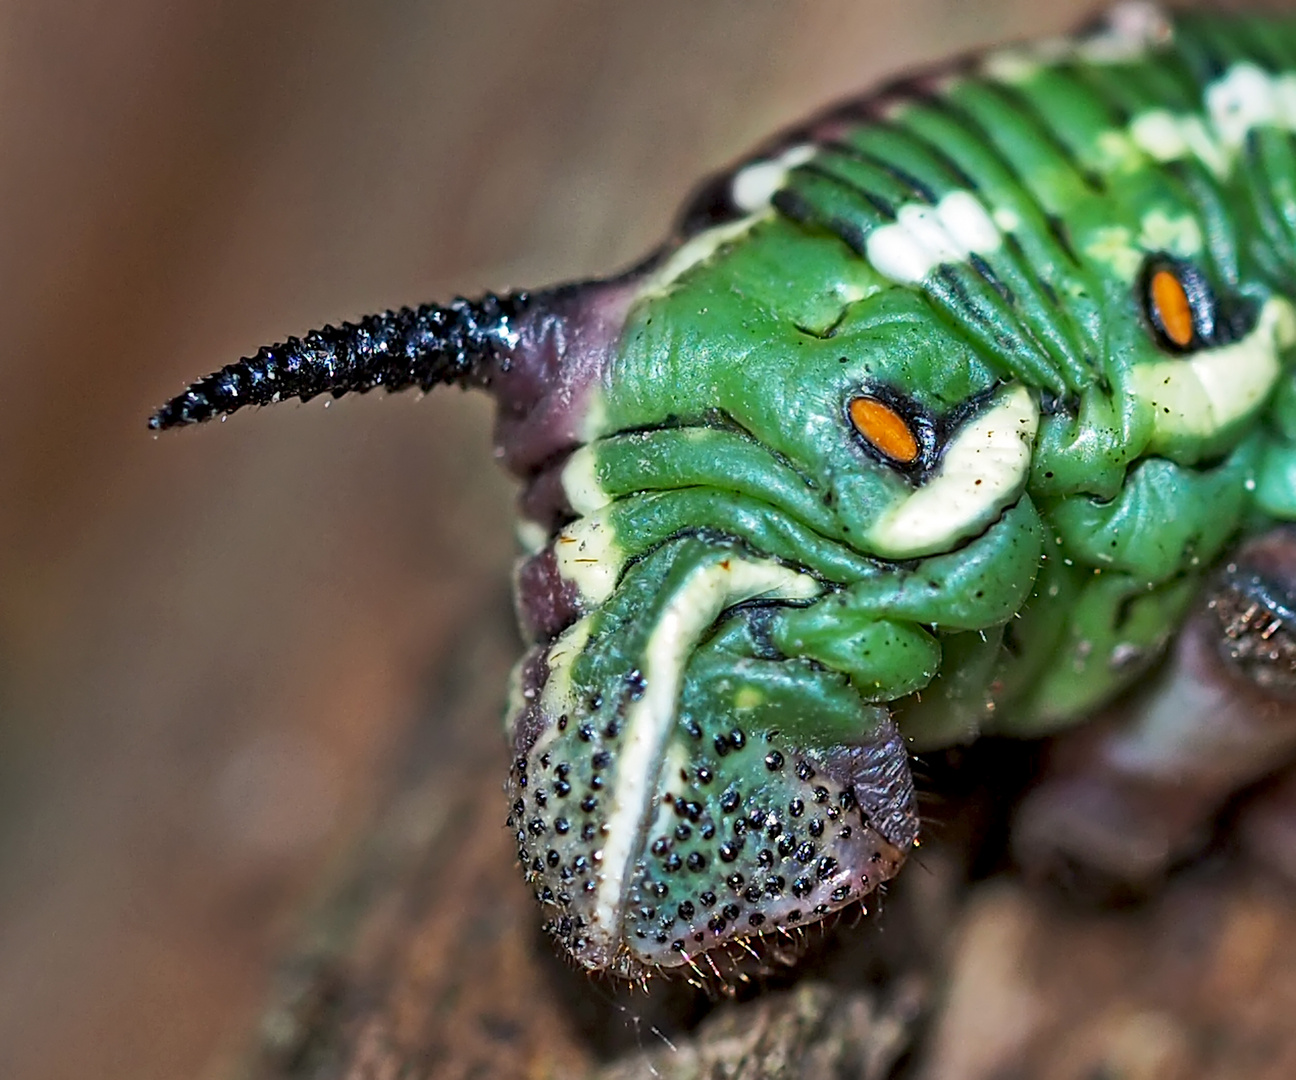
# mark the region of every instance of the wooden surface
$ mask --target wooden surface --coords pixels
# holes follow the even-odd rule
[[[662,0],[639,4],[567,0],[473,0],[473,4],[120,0],[24,0],[0,6],[0,294],[5,330],[0,428],[0,1075],[26,1078],[223,1076],[243,1064],[265,1001],[284,1002],[273,960],[316,934],[385,956],[387,986],[404,970],[412,981],[401,1038],[431,1032],[427,980],[470,970],[483,940],[497,972],[520,972],[512,1011],[540,990],[525,904],[466,932],[462,881],[502,882],[512,874],[498,825],[500,671],[511,644],[486,629],[481,660],[463,659],[468,626],[504,626],[500,588],[512,556],[508,485],[490,466],[487,403],[454,393],[292,406],[160,440],[147,436],[144,416],[185,381],[282,334],[394,304],[609,271],[650,246],[693,181],[776,126],[880,76],[991,40],[1059,31],[1091,7],[1085,2]],[[445,903],[371,922],[336,906],[338,886],[365,857],[399,895],[442,896]],[[393,820],[392,792],[413,790],[431,763],[475,784],[471,823],[459,803],[413,808],[382,859],[369,845]],[[573,1003],[553,1038],[551,1062],[591,1062],[600,1056]],[[466,852],[455,872],[404,855]],[[473,677],[447,700],[446,673],[460,663]],[[471,1061],[479,1029],[449,1026]],[[302,978],[305,1011],[320,983]],[[462,948],[462,970],[437,958]],[[293,1044],[290,1013],[275,1038]]]

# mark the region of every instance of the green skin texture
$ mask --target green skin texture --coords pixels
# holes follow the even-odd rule
[[[1113,228],[1125,228],[1134,248],[1149,213],[1194,220],[1205,241],[1190,257],[1218,294],[1263,301],[1296,294],[1296,153],[1288,133],[1263,128],[1223,180],[1191,157],[1167,167],[1136,151],[1113,152],[1109,133],[1126,128],[1117,108],[1200,113],[1202,85],[1193,68],[1197,40],[1239,60],[1282,54],[1296,71],[1296,30],[1197,20],[1177,23],[1175,49],[1119,66],[1045,67],[1008,87],[975,77],[952,84],[941,105],[913,102],[883,125],[850,127],[841,139],[862,154],[824,152],[785,181],[799,200],[801,221],[773,211],[662,289],[652,289],[637,303],[597,397],[590,445],[616,543],[629,560],[684,543],[697,561],[717,543],[803,569],[824,582],[819,600],[732,611],[688,663],[679,716],[749,715],[755,728],[775,727],[798,748],[825,751],[874,731],[885,704],[914,750],[949,746],[986,732],[1037,737],[1083,720],[1138,678],[1169,642],[1196,595],[1203,574],[1239,534],[1296,517],[1296,384],[1289,373],[1253,411],[1208,436],[1156,431],[1154,402],[1133,388],[1134,370],[1170,358],[1150,331],[1132,272],[1099,255]],[[1016,382],[1065,404],[1041,417],[1027,488],[988,528],[927,557],[903,561],[881,559],[864,538],[878,515],[911,489],[911,482],[868,449],[847,421],[846,402],[878,386],[907,397],[933,418],[945,417],[972,399]],[[899,286],[875,271],[828,223],[847,221],[861,237],[884,222],[849,182],[900,205],[915,198],[878,159],[922,181],[938,198],[973,181],[985,206],[1015,214],[1014,240],[985,259],[1017,299],[1010,318],[998,298],[985,296],[981,322],[960,317],[957,304],[980,304],[985,285],[966,274],[962,301],[937,280]],[[589,646],[573,668],[573,684],[591,696],[606,693],[640,660],[650,625],[595,611]],[[639,595],[660,595],[680,559],[633,562]],[[939,143],[941,158],[906,133]]]

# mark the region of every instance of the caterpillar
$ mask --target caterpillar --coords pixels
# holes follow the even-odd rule
[[[790,934],[870,895],[899,871],[920,836],[911,756],[992,734],[1034,738],[1073,729],[1125,701],[1120,721],[1038,799],[1023,851],[1101,859],[1142,828],[1161,838],[1141,863],[1122,848],[1109,861],[1139,873],[1164,864],[1224,798],[1296,756],[1295,647],[1296,393],[1296,20],[1177,14],[1129,3],[1075,38],[992,50],[895,83],[817,115],[700,186],[665,245],[615,278],[406,308],[290,338],[194,383],[149,420],[159,431],[290,398],[453,384],[486,391],[498,402],[496,440],[504,466],[522,482],[516,600],[527,648],[510,687],[508,817],[522,870],[558,946],[582,967],[625,977],[692,969],[713,954]],[[1063,820],[1090,796],[1086,834]]]

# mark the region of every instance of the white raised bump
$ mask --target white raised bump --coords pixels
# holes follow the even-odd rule
[[[561,483],[569,505],[575,513],[582,516],[592,514],[606,506],[612,501],[602,488],[597,476],[597,454],[591,446],[587,445],[579,448],[572,453],[562,470]]]
[[[1019,384],[1001,393],[993,406],[964,425],[947,448],[936,474],[925,484],[880,515],[867,535],[868,544],[875,553],[894,558],[914,557],[950,549],[954,542],[989,524],[997,514],[1020,495],[1029,474],[1032,444],[1038,427],[1039,409],[1032,395]]]
[[[898,208],[895,222],[875,229],[866,240],[866,257],[877,271],[891,280],[903,284],[917,284],[939,265],[966,261],[971,255],[992,253],[1001,246],[1002,236],[994,221],[979,200],[968,191],[951,191],[935,205],[912,203]]]
[[[789,172],[814,157],[816,150],[812,144],[800,144],[788,148],[775,158],[754,162],[738,171],[731,182],[730,194],[733,202],[738,208],[748,214],[760,212],[768,208],[774,195],[783,185]]]
[[[564,527],[554,542],[554,553],[560,576],[575,586],[583,601],[592,606],[600,605],[613,593],[626,559],[625,553],[616,542],[615,531],[605,512],[580,518]]]
[[[656,785],[659,759],[675,725],[677,704],[687,660],[696,643],[727,607],[755,597],[809,599],[819,594],[821,587],[814,578],[770,561],[735,557],[697,567],[665,606],[647,642],[642,667],[645,693],[626,710],[623,740],[618,756],[606,831],[593,920],[606,932],[616,931],[628,874]]]
[[[1272,298],[1264,304],[1254,329],[1243,339],[1232,344],[1198,352],[1190,358],[1167,360],[1136,366],[1131,373],[1132,392],[1152,405],[1154,412],[1154,440],[1184,436],[1207,437],[1250,412],[1264,400],[1282,372],[1280,353],[1296,344],[1296,310],[1286,298]]]

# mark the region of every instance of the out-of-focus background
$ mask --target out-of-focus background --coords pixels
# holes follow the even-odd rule
[[[143,426],[150,410],[192,378],[284,335],[386,306],[614,271],[653,245],[692,182],[781,124],[888,73],[999,39],[1059,32],[1093,9],[1088,0],[650,0],[475,0],[471,3],[211,0],[13,0],[0,6],[0,1049],[0,1077],[219,1077],[242,1050],[267,989],[268,972],[321,878],[369,818],[418,703],[421,680],[483,603],[496,603],[512,557],[509,484],[490,467],[488,403],[456,392],[295,404],[156,439]]]

